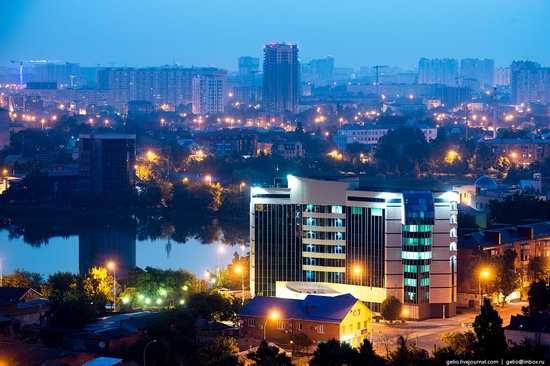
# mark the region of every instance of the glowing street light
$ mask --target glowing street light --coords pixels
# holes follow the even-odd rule
[[[240,192],[242,192],[242,190],[246,187],[246,183],[245,182],[241,182],[239,186]]]
[[[242,265],[239,264],[235,266],[235,272],[241,274],[241,280],[242,290],[241,288],[242,294],[242,305],[244,305],[244,269]]]
[[[362,270],[361,266],[357,265],[356,264],[353,268],[353,274],[358,277],[359,277],[360,293],[361,301],[363,301],[363,284],[362,282],[363,278],[362,274]]]
[[[210,185],[212,184],[212,176],[210,175],[206,175],[204,178],[205,182]]]
[[[488,280],[491,275],[490,269],[486,267],[482,269],[479,274],[479,287],[480,305],[480,309],[482,304],[483,300],[482,295],[481,281],[484,280]]]
[[[107,264],[107,268],[112,271],[113,271],[113,311],[115,310],[116,304],[116,265],[114,261],[109,261]]]

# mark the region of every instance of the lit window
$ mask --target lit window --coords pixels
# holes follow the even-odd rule
[[[248,319],[248,325],[252,327],[255,327],[256,325],[256,319]]]
[[[336,205],[337,206],[332,206],[331,211],[334,214],[341,214],[342,212],[342,206]]]
[[[450,245],[450,249],[451,251],[455,251],[457,250],[457,246],[456,242],[451,242]]]
[[[382,215],[382,209],[380,208],[371,208],[371,215],[373,216],[377,216],[381,217]]]
[[[324,334],[325,332],[324,325],[319,325],[318,328],[318,333]]]
[[[277,323],[277,329],[280,330],[284,330],[284,323],[285,322],[281,321]]]

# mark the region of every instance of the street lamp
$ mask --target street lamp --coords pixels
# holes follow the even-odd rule
[[[278,311],[274,310],[275,311],[271,311],[271,312],[267,318],[265,319],[264,326],[264,332],[263,339],[266,340],[266,332],[268,321],[269,319],[274,320],[274,321],[279,319],[280,317],[280,315]]]
[[[241,193],[244,188],[245,188],[246,184],[245,182],[241,182],[239,186],[240,190]]]
[[[243,266],[239,265],[236,265],[235,270],[236,272],[241,274],[242,294],[242,305],[244,305],[244,271]]]
[[[206,175],[204,179],[206,183],[208,183],[210,186],[212,183],[212,176],[210,175]]]
[[[360,295],[361,299],[359,300],[363,301],[363,282],[362,269],[359,265],[355,265],[353,269],[353,271],[354,275],[359,277],[360,291]]]
[[[480,271],[479,278],[479,288],[480,304],[480,308],[481,308],[483,300],[482,295],[481,281],[482,279],[487,280],[490,276],[491,274],[488,268],[484,268]]]
[[[221,286],[221,275],[220,258],[220,254],[223,254],[225,251],[225,247],[221,246],[219,246],[217,252],[217,270],[218,282]]]
[[[108,269],[112,270],[113,272],[113,311],[115,310],[116,306],[116,267],[115,262],[111,261],[109,261],[107,265]]]
[[[152,344],[157,342],[157,340],[153,340],[151,341],[145,345],[143,353],[143,365],[146,366],[146,352],[148,347]]]

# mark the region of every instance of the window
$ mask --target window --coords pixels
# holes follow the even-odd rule
[[[256,319],[250,319],[249,317],[248,321],[248,325],[252,327],[255,327],[256,325]]]
[[[318,328],[318,333],[324,334],[325,332],[324,325],[319,325]]]
[[[331,213],[336,214],[342,214],[342,206],[332,206],[331,211]]]
[[[364,321],[364,323],[363,328],[366,329],[367,327],[367,321]]]
[[[371,215],[373,216],[377,216],[381,217],[382,215],[382,209],[380,208],[371,208]]]
[[[456,229],[454,228],[453,227],[450,231],[450,237],[456,237]]]
[[[407,286],[416,287],[417,282],[416,279],[405,278],[404,281],[404,285]]]
[[[423,278],[422,280],[421,278],[421,286],[429,286],[430,281],[429,280],[431,279],[427,278]]]
[[[279,321],[277,324],[277,329],[280,330],[284,330],[284,323],[283,321]]]
[[[361,328],[361,323],[359,322],[357,322],[357,330],[360,330]]]
[[[299,327],[298,327],[300,331],[303,330],[303,324],[301,323],[299,323]]]
[[[342,333],[345,333],[346,332],[346,328],[344,324],[342,327]]]
[[[456,242],[451,242],[450,245],[450,249],[451,251],[455,251],[457,250],[457,246]]]

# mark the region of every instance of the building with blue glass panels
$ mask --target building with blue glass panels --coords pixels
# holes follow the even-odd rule
[[[399,298],[411,319],[455,316],[456,310],[456,269],[457,195],[451,192],[435,192],[424,190],[384,190],[360,187],[357,181],[327,181],[288,176],[288,184],[283,187],[253,187],[251,191],[250,220],[251,251],[250,272],[251,289],[254,295],[294,298],[303,298],[310,293],[334,296],[347,292],[363,300],[374,311],[379,311],[381,302],[389,295]]]

